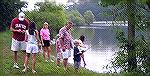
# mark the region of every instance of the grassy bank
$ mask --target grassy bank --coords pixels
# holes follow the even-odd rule
[[[27,73],[23,73],[22,71],[23,67],[22,58],[22,53],[20,52],[18,52],[18,61],[20,69],[16,69],[12,68],[13,63],[12,59],[13,55],[12,51],[10,50],[11,42],[11,32],[9,31],[5,31],[7,32],[0,32],[0,63],[1,61],[0,66],[0,76],[7,76],[5,75],[12,76],[31,76],[33,75],[31,71],[31,70],[30,68]],[[141,76],[141,74],[133,73],[129,74],[125,73],[121,74],[99,74],[88,70],[84,68],[81,68],[77,74],[74,74],[74,70],[72,66],[70,65],[69,64],[68,69],[66,73],[64,72],[62,64],[60,68],[56,67],[56,62],[52,63],[53,62],[47,62],[49,63],[44,62],[43,58],[41,54],[37,54],[37,61],[36,66],[37,74],[34,75],[39,76],[136,76],[134,75],[139,76]],[[31,68],[31,58],[30,56],[30,60],[29,67]],[[54,48],[52,54],[56,53],[55,52]]]
[[[1,73],[0,74],[4,76],[5,75],[11,75],[28,76],[32,75],[31,69],[30,68],[27,73],[23,73],[22,71],[23,67],[22,58],[22,53],[20,52],[18,52],[18,61],[20,69],[16,69],[12,68],[13,63],[12,59],[13,55],[12,51],[10,50],[11,42],[11,32],[9,31],[5,32],[1,32],[0,35],[0,52],[1,50],[0,56],[1,56],[0,58],[1,62],[0,67],[1,65],[0,70],[2,71],[0,71]],[[56,63],[48,62],[49,63],[44,62],[43,58],[41,54],[38,54],[37,56],[37,60],[36,67],[37,73],[36,75],[42,76],[42,75],[46,76],[46,75],[50,76],[48,75],[55,76],[63,76],[63,75],[67,76],[74,75],[74,70],[72,66],[70,65],[68,68],[67,72],[65,73],[63,69],[63,66],[62,66],[59,68],[56,67]],[[87,70],[83,68],[79,70],[80,72],[79,71],[78,75],[85,76],[92,76],[90,75],[98,76],[100,75],[101,76],[101,75]],[[30,66],[29,67],[31,68],[31,56],[30,59],[30,64],[29,62]],[[54,51],[53,49],[53,55],[54,53],[55,49]]]

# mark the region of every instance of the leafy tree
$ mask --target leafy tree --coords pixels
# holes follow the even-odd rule
[[[34,4],[40,8],[38,9],[34,9],[36,10],[26,12],[27,15],[30,20],[35,22],[38,26],[38,28],[41,28],[44,22],[47,21],[49,24],[51,30],[51,34],[54,35],[51,37],[54,37],[60,28],[66,23],[67,19],[67,17],[66,17],[64,9],[62,5],[56,5],[55,3],[45,2],[41,2],[36,4]]]
[[[70,10],[72,11],[68,11],[67,15],[68,13],[68,19],[74,23],[76,25],[85,25],[85,20],[83,16],[76,10]]]
[[[19,1],[21,0],[1,0],[0,3],[0,25],[1,23],[0,27],[0,31],[5,31],[7,26],[10,25],[11,20],[17,15],[18,15],[18,10],[20,9],[21,11],[22,6],[23,8],[26,3],[24,2]]]
[[[95,17],[93,13],[91,12],[93,11],[88,10],[84,13],[85,23],[87,23],[89,26],[89,24],[94,22],[95,21]]]
[[[147,30],[149,29],[144,26],[147,26],[149,22],[148,22],[150,17],[149,13],[145,7],[149,0],[101,0],[101,4],[104,6],[111,6],[112,4],[113,9],[112,14],[113,12],[114,20],[119,21],[117,20],[128,21],[128,37],[126,38],[123,32],[117,33],[117,38],[120,42],[121,43],[120,48],[124,49],[123,50],[119,51],[115,61],[117,61],[116,66],[118,66],[124,68],[123,70],[128,70],[130,72],[134,72],[132,71],[139,69],[137,70],[143,71],[142,69],[144,69],[144,71],[149,71],[148,70],[148,69],[144,67],[143,66],[147,66],[149,65],[144,65],[148,62],[150,62],[150,58],[148,57],[150,54],[149,55],[144,52],[148,52],[149,49],[145,47],[149,47],[148,46],[147,44],[149,43],[146,39],[145,35],[147,35],[150,37],[150,35],[148,35],[148,32],[144,31],[144,29]],[[136,64],[138,63],[142,63],[142,67],[138,65]],[[120,63],[120,60],[124,60],[123,63]],[[136,35],[137,31],[140,34]],[[145,62],[145,58],[147,59]],[[144,34],[142,34],[143,32]],[[146,49],[148,50],[145,50]],[[120,57],[121,56],[123,57]],[[120,59],[121,58],[123,59]]]
[[[97,3],[100,1],[98,0],[80,0],[77,2],[81,3],[85,3],[88,2]]]

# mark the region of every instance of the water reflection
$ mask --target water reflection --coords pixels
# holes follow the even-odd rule
[[[82,27],[74,27],[72,31],[73,38],[77,39],[81,36],[79,35],[84,35],[86,38],[85,43],[88,48],[88,49],[85,53],[85,60],[87,64],[85,68],[87,68],[88,69],[99,73],[108,72],[108,70],[107,69],[103,69],[103,67],[110,63],[110,61],[113,57],[113,54],[114,56],[116,49],[117,51],[116,38],[115,40],[115,35],[112,30],[114,28],[109,26],[92,27],[86,26],[87,27],[83,26],[85,27],[80,26]],[[70,59],[69,57],[69,62],[72,63],[73,63],[73,57],[71,57]],[[83,66],[83,62],[81,62],[82,67]]]

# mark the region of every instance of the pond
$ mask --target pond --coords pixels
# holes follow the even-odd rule
[[[106,26],[102,24],[99,26],[83,26],[73,27],[72,34],[72,35],[74,39],[78,39],[81,35],[84,35],[86,37],[85,42],[84,42],[87,48],[87,51],[83,54],[85,55],[85,59],[87,66],[86,64],[85,68],[91,70],[95,72],[100,73],[108,72],[109,70],[107,69],[103,69],[103,67],[110,63],[110,61],[113,57],[114,59],[114,55],[118,48],[117,45],[117,41],[115,37],[115,32],[113,30],[113,26]],[[73,57],[72,57],[68,59],[69,63],[73,63]],[[125,29],[126,30],[127,30],[127,26],[123,26],[121,27]],[[83,67],[83,62],[81,62],[81,66]]]

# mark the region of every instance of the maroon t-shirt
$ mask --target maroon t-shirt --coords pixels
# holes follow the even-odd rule
[[[13,29],[17,30],[21,29],[19,30],[27,30],[29,25],[29,21],[26,19],[23,20],[25,21],[21,21],[17,18],[15,18],[11,21],[11,25]],[[24,41],[25,39],[25,33],[13,32],[12,38],[14,38],[16,40],[20,41]]]

